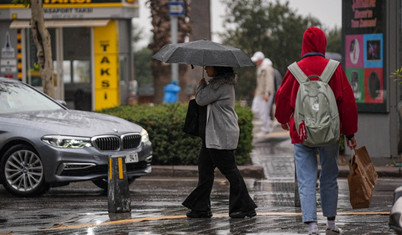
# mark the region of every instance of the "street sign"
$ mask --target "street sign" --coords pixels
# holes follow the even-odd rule
[[[169,12],[171,16],[184,16],[185,11],[184,2],[169,2]]]
[[[0,72],[3,73],[16,73],[17,71],[17,60],[15,59],[1,59],[0,62]]]

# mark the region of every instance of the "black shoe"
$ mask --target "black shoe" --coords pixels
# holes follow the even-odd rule
[[[210,211],[201,211],[191,210],[187,212],[186,215],[189,218],[211,218],[212,216],[212,212]]]
[[[237,212],[233,212],[228,215],[232,218],[243,218],[247,217],[251,218],[255,216],[256,216],[256,211],[254,210],[250,210],[252,211],[243,212],[241,211]]]

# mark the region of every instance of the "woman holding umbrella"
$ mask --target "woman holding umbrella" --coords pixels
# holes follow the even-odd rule
[[[234,150],[237,148],[239,136],[238,118],[234,108],[235,98],[235,91],[234,87],[236,80],[232,67],[205,66],[205,70],[208,76],[213,78],[207,83],[204,77],[199,82],[195,98],[198,105],[203,106],[207,106],[206,123],[202,123],[205,127],[205,133],[201,136],[202,140],[202,147],[200,151],[198,161],[199,179],[197,187],[192,191],[182,204],[191,210],[186,215],[190,218],[212,218],[210,196],[214,180],[214,170],[217,167],[230,183],[229,214],[230,218],[237,218],[252,217],[256,216],[255,208],[257,207],[249,194],[243,178],[238,169],[235,160]]]
[[[229,216],[233,218],[237,218],[252,217],[256,216],[255,208],[258,207],[250,197],[243,178],[240,174],[235,161],[234,150],[237,148],[239,136],[238,118],[234,109],[235,97],[235,76],[232,67],[239,67],[256,66],[249,57],[240,49],[206,40],[199,40],[190,42],[171,44],[166,45],[153,56],[152,58],[168,63],[177,63],[204,66],[208,76],[213,78],[207,83],[203,77],[200,81],[197,88],[195,100],[198,105],[207,107],[206,121],[200,124],[204,126],[205,131],[201,131],[202,145],[199,155],[198,165],[199,175],[199,181],[197,186],[182,204],[191,210],[186,215],[191,218],[208,218],[212,217],[210,200],[210,196],[214,180],[214,170],[217,167],[230,183]],[[201,118],[198,120],[205,120]]]

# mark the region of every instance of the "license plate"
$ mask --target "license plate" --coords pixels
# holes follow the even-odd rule
[[[132,153],[125,156],[126,157],[125,160],[126,163],[134,163],[139,162],[138,155],[138,153]]]

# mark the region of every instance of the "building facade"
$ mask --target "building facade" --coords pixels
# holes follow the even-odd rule
[[[139,6],[136,0],[43,0],[45,24],[51,36],[53,63],[53,73],[55,84],[55,95],[57,99],[66,100],[68,108],[83,110],[97,110],[115,106],[127,102],[133,77],[132,28],[132,18],[139,16]],[[30,9],[22,4],[13,4],[11,0],[0,1],[0,45],[3,45],[0,57],[1,63],[1,69],[0,76],[19,79],[41,89],[42,85],[37,64],[36,48],[31,35],[30,24],[31,14]]]

